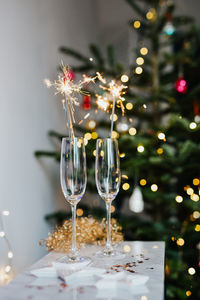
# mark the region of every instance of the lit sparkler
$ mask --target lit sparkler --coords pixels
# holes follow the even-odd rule
[[[87,95],[90,93],[82,88],[87,84],[91,83],[92,82],[94,83],[97,76],[93,77],[90,77],[86,75],[83,76],[83,80],[81,80],[77,83],[74,83],[70,76],[70,68],[61,63],[61,65],[62,73],[58,75],[58,79],[53,82],[52,83],[49,79],[45,79],[44,81],[48,88],[53,86],[56,90],[56,94],[60,93],[60,94],[64,96],[63,102],[63,106],[66,112],[67,126],[69,133],[69,138],[73,139],[74,137],[73,123],[75,123],[74,113],[75,109],[74,110],[74,105],[77,106],[79,105],[78,99],[75,94],[80,94]]]
[[[124,113],[125,109],[123,103],[124,99],[125,100],[123,96],[125,93],[124,89],[125,90],[127,87],[127,86],[118,83],[114,80],[111,80],[111,81],[107,83],[106,79],[98,72],[97,73],[97,78],[104,84],[99,86],[102,89],[109,92],[109,93],[112,97],[112,104],[111,123],[111,129],[110,134],[112,139],[113,126],[114,122],[115,105],[118,104],[122,111],[122,116]],[[108,101],[105,97],[97,95],[96,94],[97,100],[97,104],[105,110],[107,109],[108,105],[107,106],[105,105],[109,102]]]

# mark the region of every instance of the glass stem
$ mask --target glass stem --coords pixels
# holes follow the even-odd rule
[[[76,205],[71,205],[72,211],[72,252],[71,250],[72,254],[74,254],[75,255],[77,250],[76,243],[76,206],[78,205],[74,204]]]
[[[109,202],[106,202],[107,218],[107,236],[106,247],[108,250],[112,250],[111,239],[111,201],[107,201]]]

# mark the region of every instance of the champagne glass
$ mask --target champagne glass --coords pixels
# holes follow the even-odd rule
[[[62,191],[66,200],[70,203],[72,211],[72,246],[70,254],[67,257],[61,258],[60,262],[69,263],[82,262],[89,263],[90,259],[86,257],[80,257],[76,245],[76,207],[78,203],[81,199],[85,192],[86,186],[87,177],[86,170],[86,156],[84,143],[84,139],[76,137],[72,139],[68,138],[62,138],[61,158],[60,167],[60,176]]]
[[[97,189],[100,196],[105,202],[106,206],[107,214],[107,237],[106,246],[100,256],[115,256],[121,254],[121,253],[113,249],[111,241],[111,204],[117,195],[119,191],[121,179],[120,166],[119,152],[118,147],[118,141],[115,139],[108,138],[104,139],[98,139],[96,145],[96,163],[95,167],[96,183]]]

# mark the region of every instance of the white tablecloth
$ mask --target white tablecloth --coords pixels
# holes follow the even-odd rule
[[[94,253],[100,250],[98,246],[87,246],[81,250],[82,254],[89,256],[93,259],[93,266],[100,267],[109,268],[114,265],[123,265],[127,263],[134,264],[129,270],[134,270],[134,273],[129,271],[128,275],[135,274],[150,276],[148,282],[144,285],[140,285],[134,288],[131,294],[127,289],[110,290],[102,291],[93,286],[88,286],[72,288],[58,279],[51,279],[51,285],[42,284],[35,285],[35,277],[30,274],[30,270],[43,267],[50,266],[52,262],[59,258],[63,254],[51,252],[36,263],[30,269],[19,275],[8,285],[0,288],[0,300],[45,300],[49,299],[64,300],[91,300],[95,299],[100,300],[104,299],[111,300],[117,299],[126,300],[130,299],[139,300],[164,300],[164,253],[165,251],[164,242],[144,242],[137,241],[133,242],[124,242],[117,247],[128,251],[123,259],[111,260],[105,264],[103,260],[98,261],[93,258]]]

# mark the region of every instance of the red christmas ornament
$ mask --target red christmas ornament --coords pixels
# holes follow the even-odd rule
[[[188,88],[186,80],[182,77],[180,77],[176,80],[175,84],[175,88],[178,93],[182,93],[182,94],[186,93]]]
[[[75,73],[71,70],[67,70],[66,74],[64,75],[68,78],[67,79],[71,81],[74,80],[75,76]]]
[[[91,96],[87,95],[83,96],[83,109],[86,110],[90,110],[91,108]]]

